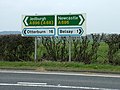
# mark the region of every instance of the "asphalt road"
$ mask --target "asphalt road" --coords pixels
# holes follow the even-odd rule
[[[76,73],[78,74],[72,73],[46,73],[40,72],[42,73],[34,72],[16,71],[1,71],[0,69],[0,90],[120,90],[120,76],[118,75],[111,75],[89,74],[82,74]]]

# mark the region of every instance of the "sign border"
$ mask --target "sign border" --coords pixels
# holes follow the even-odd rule
[[[58,34],[57,32],[58,36],[82,36],[83,32],[84,34],[84,29],[83,31],[82,27],[61,27],[57,28],[57,30]],[[71,28],[69,29],[74,28],[72,29],[78,28],[82,30],[82,33],[80,34],[73,34],[69,35],[69,34],[60,35],[59,33],[59,29],[66,29],[64,28],[68,29]]]
[[[30,36],[34,37],[39,36],[37,37],[42,36],[55,36],[56,32],[56,28],[24,28],[22,31],[22,35],[25,36]],[[24,33],[24,29],[54,29],[54,35],[48,35],[50,34],[42,35],[25,35]]]

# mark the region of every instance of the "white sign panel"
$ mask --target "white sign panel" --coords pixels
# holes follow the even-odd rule
[[[55,28],[24,28],[22,32],[22,35],[25,36],[54,36],[55,34]]]
[[[84,32],[82,28],[80,27],[69,27],[63,28],[65,27],[61,28],[63,27],[59,28],[58,29],[58,36],[81,36]]]

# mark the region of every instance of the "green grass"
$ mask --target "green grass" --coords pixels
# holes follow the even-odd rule
[[[107,65],[101,64],[103,65],[98,64],[94,64],[86,65],[82,63],[74,62],[50,62],[46,61],[48,62],[44,61],[46,62],[40,62],[36,63],[32,62],[0,62],[0,68],[3,69],[23,69],[27,70],[26,69],[44,71],[44,70],[47,71],[88,71],[103,72],[111,72],[120,73],[120,66],[115,66],[109,65],[105,64]]]

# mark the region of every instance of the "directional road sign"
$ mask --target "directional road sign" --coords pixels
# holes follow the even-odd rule
[[[85,19],[83,15],[81,14],[77,14],[73,15],[57,15],[57,26],[80,26],[84,23]]]
[[[78,36],[85,35],[86,25],[86,14],[69,14],[67,15],[29,15],[23,16],[22,23],[22,36]]]
[[[67,28],[64,27],[62,28],[58,28],[58,35],[61,36],[81,36],[84,32],[82,28],[80,27],[65,27]]]
[[[39,16],[36,15],[32,16],[26,16],[23,18],[23,22],[26,27],[29,26],[54,26],[55,24],[55,16],[53,15],[47,15]]]
[[[55,34],[55,28],[24,28],[22,32],[23,36],[54,36]]]
[[[55,26],[54,28],[55,24],[55,15],[28,15],[21,17],[23,18],[22,21],[22,36],[54,36],[55,34]]]
[[[86,25],[86,19],[85,21],[86,17],[86,14],[82,13],[84,14],[75,14],[61,15],[57,15],[57,22],[58,32],[58,36],[78,36],[85,35]]]

